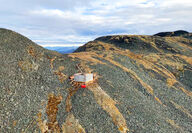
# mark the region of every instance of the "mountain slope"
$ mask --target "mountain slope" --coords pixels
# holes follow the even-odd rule
[[[167,37],[180,36],[186,36],[184,35],[188,36],[189,34],[189,32],[182,30],[177,30],[179,31],[169,32],[161,32],[154,35],[155,36]]]
[[[192,41],[190,37],[179,36],[175,37],[146,36],[126,35],[107,36],[98,38],[77,49],[75,53],[65,55],[61,55],[55,52],[46,50],[32,42],[26,38],[12,31],[0,29],[0,51],[1,63],[0,74],[1,78],[0,83],[1,92],[0,96],[1,102],[0,107],[0,118],[1,132],[24,132],[47,131],[47,127],[51,131],[68,133],[75,132],[102,133],[119,132],[123,133],[130,132],[138,133],[153,132],[191,132],[192,128],[191,119],[192,121],[192,107],[191,102],[192,92]],[[76,64],[79,64],[85,72],[92,72],[96,74],[98,79],[86,88],[74,87],[67,78],[77,72]]]
[[[9,30],[4,29],[0,29],[0,59],[1,57],[0,66],[0,87],[1,91],[0,96],[1,101],[0,104],[0,123],[1,127],[0,132],[34,132],[39,130],[37,123],[37,115],[41,109],[42,110],[45,105],[42,103],[46,103],[49,93],[59,93],[63,89],[62,95],[67,95],[67,89],[69,86],[65,80],[68,77],[62,73],[66,71],[66,74],[71,74],[75,72],[75,70],[69,70],[74,65],[67,56],[62,55],[56,52],[47,50],[39,46],[30,40],[23,36],[19,34]],[[65,65],[65,70],[63,70],[63,65]],[[63,86],[64,86],[65,84],[65,90]]]

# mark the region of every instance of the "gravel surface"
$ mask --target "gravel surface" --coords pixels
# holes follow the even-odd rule
[[[67,55],[62,55],[58,53],[44,49],[25,37],[12,31],[4,29],[0,29],[0,87],[1,91],[0,96],[0,132],[4,133],[27,132],[42,132],[40,124],[41,120],[47,127],[52,122],[47,120],[49,116],[47,113],[48,94],[52,94],[56,96],[60,95],[62,99],[56,112],[57,122],[62,133],[62,126],[67,117],[77,130],[81,127],[88,133],[123,133],[127,132],[138,133],[191,133],[192,129],[192,56],[192,42],[190,36],[178,37],[140,36],[111,36],[99,38],[78,49],[75,53]],[[74,88],[70,83],[68,77],[79,71],[75,66],[80,63],[83,69],[87,70],[89,69],[98,76],[97,84],[101,87],[102,91],[92,91],[97,88],[79,88],[70,98],[72,106],[71,112],[66,112],[66,101],[67,97],[70,93],[69,88]],[[125,120],[128,130],[125,132],[119,124],[121,114]],[[42,114],[40,119],[38,122],[38,113]],[[72,113],[74,118],[70,119]]]

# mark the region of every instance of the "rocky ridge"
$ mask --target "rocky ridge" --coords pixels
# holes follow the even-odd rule
[[[164,36],[156,35],[152,36],[138,35],[120,35],[100,37],[92,41],[77,49],[75,53],[63,55],[55,52],[44,49],[25,37],[15,32],[4,29],[0,29],[0,56],[1,60],[0,65],[0,87],[1,91],[0,98],[0,126],[1,124],[0,132],[59,132],[68,133],[77,132],[81,133],[85,132],[90,133],[103,133],[118,132],[122,133],[131,132],[137,133],[154,132],[183,132],[190,133],[192,129],[192,107],[191,102],[192,92],[192,42],[191,33],[185,33],[181,35],[173,36]],[[96,82],[90,85],[86,88],[74,87],[67,78],[77,72],[76,64],[79,64],[85,72],[91,72],[96,74],[98,78]]]

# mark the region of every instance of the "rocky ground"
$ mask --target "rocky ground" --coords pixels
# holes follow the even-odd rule
[[[77,49],[75,53],[63,55],[55,52],[44,49],[21,35],[12,31],[4,29],[0,29],[0,87],[1,91],[0,96],[0,132],[56,132],[71,133],[75,132],[84,133],[124,133],[128,132],[133,133],[155,133],[153,132],[163,133],[167,132],[172,133],[190,133],[192,129],[192,38],[191,33],[179,32],[173,36],[163,34],[151,36],[122,35],[101,37],[94,40]],[[74,87],[68,78],[75,73],[80,72],[75,65],[79,64],[85,72],[91,72],[97,75],[98,79],[86,88]]]

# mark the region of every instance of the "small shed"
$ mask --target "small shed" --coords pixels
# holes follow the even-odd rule
[[[91,73],[76,73],[78,74],[74,74],[74,81],[78,82],[82,82],[86,83],[92,81],[93,81],[93,74]]]

